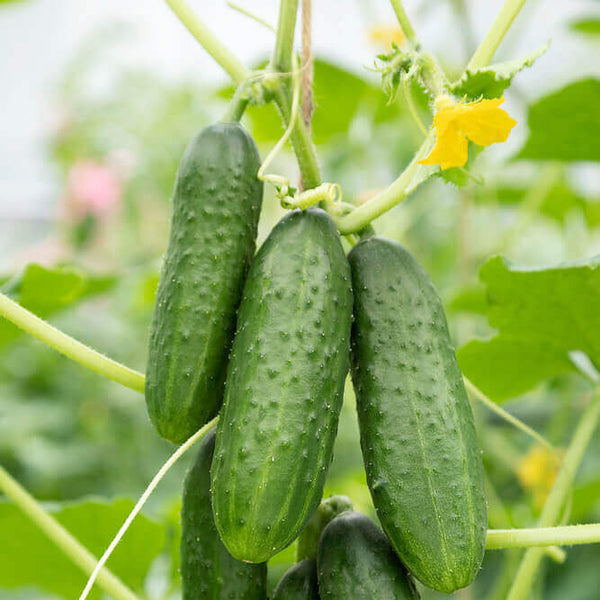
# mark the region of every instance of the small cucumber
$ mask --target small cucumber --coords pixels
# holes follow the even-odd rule
[[[411,578],[382,530],[365,515],[355,512],[346,512],[332,520],[323,531],[319,544],[318,565],[318,583],[321,600],[418,600],[419,595]]]
[[[477,574],[483,558],[487,523],[482,461],[472,414],[451,341],[441,300],[427,274],[403,246],[390,240],[374,237],[358,243],[349,254],[355,297],[354,322],[352,336],[352,374],[356,395],[363,456],[372,497],[383,528],[403,562],[417,579],[435,590],[450,593],[471,583]]]
[[[318,589],[316,562],[310,559],[306,559],[298,563],[288,570],[279,582],[274,592],[272,600],[320,600]]]
[[[212,471],[213,506],[216,524],[224,543],[235,558],[252,562],[263,562],[291,543],[306,523],[319,503],[332,455],[348,366],[352,300],[349,266],[334,224],[323,210],[312,209],[290,213],[278,223],[260,249],[250,270],[238,316],[238,325],[228,370],[223,408],[217,430],[217,439]]]
[[[182,600],[266,600],[267,595],[266,588],[267,564],[249,564],[235,560],[228,552],[220,540],[212,515],[210,495],[210,477],[209,473],[214,448],[215,432],[213,429],[202,441],[194,462],[186,476],[183,491],[181,556]]]
[[[256,177],[260,162],[258,152],[252,138],[236,123],[218,123],[205,128],[191,141],[182,158],[175,185],[170,239],[161,274],[150,338],[145,391],[148,411],[152,422],[160,435],[175,443],[182,443],[218,412],[222,399],[227,360],[235,328],[235,314],[239,304],[246,274],[255,249],[255,241],[262,198],[262,184]]]
[[[298,539],[296,557],[297,563],[307,559],[316,560],[318,551],[318,543],[322,532],[326,525],[337,516],[344,512],[353,510],[352,502],[349,497],[340,495],[334,495],[322,501],[302,531]]]

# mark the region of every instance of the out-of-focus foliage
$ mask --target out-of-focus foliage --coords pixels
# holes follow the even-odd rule
[[[600,80],[591,78],[578,81],[541,99],[530,108],[529,121],[530,135],[518,156],[525,159],[567,161],[600,161],[600,117],[598,107],[600,103]]]
[[[505,400],[523,393],[548,378],[576,370],[569,353],[576,351],[584,352],[594,364],[600,366],[600,337],[592,333],[600,330],[600,257],[589,261],[545,269],[522,269],[509,264],[502,257],[493,257],[480,270],[480,279],[486,285],[487,313],[490,325],[499,331],[498,335],[488,341],[473,340],[461,348],[458,355],[461,369],[474,383],[495,400]]]
[[[15,506],[0,502],[0,580],[4,588],[17,588],[25,586],[34,586],[54,595],[66,598],[77,598],[86,583],[86,576]],[[101,555],[133,507],[132,501],[124,499],[107,502],[102,500],[89,499],[48,508],[49,512],[90,551],[97,556]],[[164,527],[142,515],[134,523],[108,563],[109,568],[133,589],[142,591],[151,564],[165,548],[166,532]],[[95,591],[89,598],[100,598],[101,594]]]

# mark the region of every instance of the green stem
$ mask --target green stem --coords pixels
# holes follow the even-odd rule
[[[489,530],[486,541],[486,550],[517,548],[563,546],[585,544],[600,543],[600,524],[584,524],[559,527],[535,528]]]
[[[291,133],[290,139],[298,164],[305,189],[310,189],[316,187],[322,183],[322,177],[314,145],[303,120],[301,113],[298,112],[295,120],[294,127]],[[279,85],[274,91],[274,100],[285,124],[288,125],[291,117],[291,109],[289,96],[283,86]]]
[[[240,121],[249,103],[249,99],[247,95],[247,88],[248,82],[246,81],[237,87],[233,97],[229,104],[223,117],[223,121],[231,123]]]
[[[419,46],[419,41],[406,12],[403,6],[402,0],[389,0],[392,6],[401,27],[408,41],[409,41],[415,46]]]
[[[138,392],[144,392],[144,379],[143,375],[101,354],[57,329],[18,304],[5,295],[0,293],[0,315],[34,337],[68,357],[100,375]]]
[[[166,0],[167,3],[183,24],[196,39],[213,58],[230,76],[239,85],[250,76],[250,70],[234,56],[231,52],[204,24],[191,9],[184,0]]]
[[[539,527],[545,528],[554,525],[560,518],[561,512],[572,486],[572,481],[598,423],[600,412],[600,391],[596,391],[594,398],[581,417],[573,438],[568,448],[561,468],[551,491],[542,510],[538,523]],[[534,548],[527,551],[520,565],[506,600],[523,600],[527,598],[543,556],[543,550]]]
[[[489,64],[497,50],[502,40],[510,28],[515,19],[524,5],[526,0],[506,0],[504,6],[490,29],[470,60],[467,66],[467,70],[473,70],[487,66]]]
[[[277,30],[276,41],[271,62],[271,67],[274,71],[282,73],[291,73],[292,69],[292,57],[296,23],[298,8],[298,0],[281,0]]]
[[[42,507],[5,469],[0,466],[0,490],[64,553],[88,577],[94,570],[98,560],[68,531],[54,518],[45,511]],[[116,600],[138,600],[136,595],[128,588],[112,573],[104,567],[99,573],[97,580],[99,587]]]
[[[418,161],[425,157],[429,151],[431,142],[428,138],[423,143],[412,160],[403,172],[391,185],[364,204],[358,207],[350,213],[336,220],[336,224],[340,232],[345,235],[357,232],[363,229],[375,219],[392,208],[407,197],[418,185],[426,180],[436,171],[437,167],[420,165]]]

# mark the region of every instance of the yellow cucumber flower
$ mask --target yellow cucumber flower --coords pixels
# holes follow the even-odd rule
[[[369,31],[369,37],[370,41],[385,48],[386,51],[391,51],[394,45],[399,48],[405,43],[405,36],[401,28],[397,26],[381,25],[372,27]]]
[[[463,167],[468,159],[468,139],[480,146],[488,146],[492,144],[506,141],[516,122],[505,110],[498,107],[505,101],[504,97],[495,99],[483,99],[472,103],[455,102],[450,96],[442,95],[435,99],[435,113],[433,125],[436,137],[435,144],[427,157],[418,162],[424,165],[440,165],[442,170],[454,167]]]
[[[552,451],[545,447],[541,446],[534,446],[526,455],[519,460],[516,473],[519,481],[522,487],[533,494],[534,504],[538,507],[542,506],[546,498],[554,483],[560,464],[558,458]]]

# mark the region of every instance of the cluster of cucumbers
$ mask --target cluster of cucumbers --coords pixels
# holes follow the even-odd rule
[[[284,577],[274,592],[274,599],[418,599],[412,577],[440,592],[450,593],[473,582],[483,559],[487,523],[481,459],[473,419],[439,297],[427,274],[405,248],[392,240],[374,236],[363,239],[346,256],[336,227],[326,212],[316,208],[290,212],[276,225],[255,255],[255,243],[263,190],[257,177],[260,156],[250,135],[238,123],[219,123],[203,129],[187,147],[177,174],[170,240],[162,271],[151,332],[146,380],[146,399],[150,417],[159,434],[176,444],[184,441],[217,414],[221,414],[216,429],[203,439],[195,461],[186,478],[183,491],[181,565],[184,599],[266,600],[266,561],[299,538],[298,562]],[[334,446],[347,371],[351,371],[356,396],[361,442],[368,483],[381,526],[355,511],[348,502],[320,502]]]

